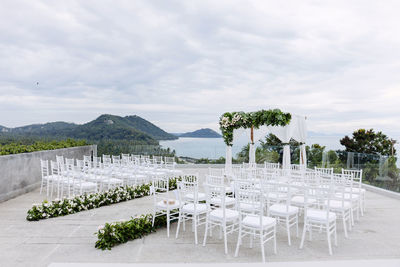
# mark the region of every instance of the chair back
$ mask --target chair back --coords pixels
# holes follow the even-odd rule
[[[280,164],[279,162],[277,163],[264,162],[264,168],[267,169],[278,169],[280,168]]]
[[[262,214],[264,208],[263,206],[264,200],[260,183],[258,186],[252,182],[248,180],[235,180],[235,191],[236,207],[239,212],[242,213]]]
[[[178,197],[181,204],[189,202],[198,203],[198,183],[197,174],[192,174],[194,175],[186,175],[182,177],[182,182],[181,180],[178,184]],[[189,195],[192,197],[187,197]]]
[[[342,169],[342,174],[346,175],[350,175],[350,173],[353,177],[354,187],[356,187],[361,188],[362,184],[362,175],[363,171],[362,169],[358,170],[352,170]]]
[[[65,163],[64,157],[61,155],[62,156],[57,156],[56,154],[56,161],[59,165],[60,164],[64,165]]]
[[[49,174],[49,164],[48,160],[40,160],[41,166],[41,172],[42,178],[48,176],[49,176],[50,172]]]

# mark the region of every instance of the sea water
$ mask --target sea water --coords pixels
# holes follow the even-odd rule
[[[164,148],[169,148],[176,151],[176,155],[178,156],[196,158],[203,158],[216,159],[221,157],[225,157],[226,147],[224,143],[222,138],[180,138],[176,140],[160,141],[160,145]],[[307,139],[306,145],[317,144],[325,146],[327,150],[331,150],[346,149],[340,144],[340,140],[344,136],[312,136]],[[234,156],[250,141],[245,137],[235,142],[232,148],[232,153]],[[259,142],[256,144],[259,145]]]

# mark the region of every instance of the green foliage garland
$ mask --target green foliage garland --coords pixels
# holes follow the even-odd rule
[[[96,248],[104,250],[107,249],[109,250],[116,245],[124,243],[131,240],[137,239],[156,231],[156,229],[163,227],[167,224],[165,215],[156,217],[155,220],[154,227],[152,224],[152,214],[147,214],[132,219],[128,221],[124,221],[109,223],[107,223],[103,226],[99,226],[98,232],[94,234],[96,234],[98,239],[95,244]]]
[[[72,198],[65,198],[61,200],[57,199],[48,203],[47,199],[40,204],[34,204],[32,208],[28,210],[26,219],[29,221],[38,221],[38,220],[56,217],[63,216],[86,210],[88,210],[137,198],[150,195],[150,184],[151,183],[137,186],[123,186],[114,188],[104,192],[80,195]],[[179,176],[174,178],[170,178],[169,185],[170,190],[173,190],[177,188],[177,180],[181,179]]]
[[[274,109],[272,110],[261,110],[259,111],[246,113],[241,111],[239,112],[227,112],[222,115],[219,122],[223,138],[225,143],[229,146],[231,146],[233,142],[233,130],[241,128],[251,128],[252,126],[256,129],[263,125],[272,126],[284,126],[290,123],[291,117],[291,113],[285,113],[278,109]]]

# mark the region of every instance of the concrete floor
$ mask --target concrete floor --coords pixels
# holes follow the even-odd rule
[[[223,240],[218,240],[216,232],[206,246],[194,245],[194,235],[189,229],[177,239],[172,236],[167,239],[166,230],[162,229],[141,239],[132,241],[115,247],[110,251],[102,251],[94,248],[98,226],[107,222],[113,222],[152,211],[152,197],[147,197],[62,217],[34,222],[26,221],[26,211],[35,203],[40,203],[43,198],[37,190],[0,204],[0,266],[47,266],[51,263],[131,263],[196,262],[220,263],[227,262],[259,262],[261,258],[260,250],[256,243],[253,249],[249,249],[247,239],[241,247],[238,259],[233,257],[234,248],[236,244],[237,234],[230,235],[228,243],[229,249],[229,255],[224,255]],[[329,257],[325,235],[316,233],[312,242],[306,241],[303,250],[298,249],[300,239],[293,236],[291,248],[287,244],[286,231],[282,228],[278,229],[278,251],[277,255],[272,254],[272,244],[266,244],[266,256],[268,261],[278,262],[309,261],[324,261],[390,259],[400,259],[400,200],[390,198],[368,191],[367,198],[367,212],[355,226],[348,239],[344,238],[342,225],[338,222],[338,247],[334,247],[334,255]],[[195,169],[203,177],[207,169]],[[203,238],[204,228],[199,229],[199,240]],[[176,224],[172,224],[172,233],[175,234]],[[185,168],[185,172],[194,171]]]

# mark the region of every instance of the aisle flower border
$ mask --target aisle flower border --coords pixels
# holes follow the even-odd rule
[[[155,221],[153,226],[152,222],[153,214],[146,214],[130,219],[132,220],[109,223],[99,226],[97,233],[95,233],[98,239],[95,244],[95,248],[106,250],[111,250],[111,248],[119,244],[125,243],[129,241],[141,238],[144,236],[156,231],[157,229],[167,226],[166,215],[159,215],[155,217]]]
[[[121,202],[150,195],[150,189],[151,183],[135,186],[124,186],[118,187],[99,193],[85,194],[73,197],[72,198],[56,199],[50,202],[46,200],[39,204],[34,204],[27,212],[27,221],[36,221],[49,218],[64,216],[82,211],[88,210]],[[169,178],[169,187],[171,191],[177,188],[177,181],[181,179],[180,175],[179,177]]]
[[[231,146],[233,145],[233,133],[234,129],[244,128],[245,129],[254,127],[256,129],[263,125],[270,126],[285,126],[289,124],[291,119],[291,114],[282,112],[280,109],[273,109],[269,110],[262,110],[254,112],[250,112],[246,113],[241,111],[237,112],[225,112],[220,118],[219,123],[223,138],[226,145]]]

